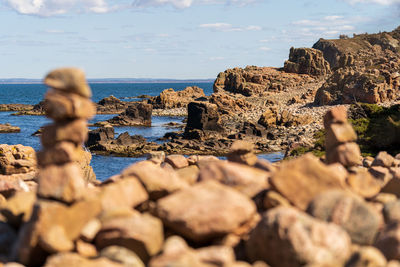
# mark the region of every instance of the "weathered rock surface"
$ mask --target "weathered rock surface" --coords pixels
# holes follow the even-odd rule
[[[320,50],[315,49],[311,48],[292,48],[290,49],[289,60],[285,61],[284,67],[284,71],[291,73],[306,74],[317,76],[323,76],[329,74],[331,72],[329,63],[324,59],[323,54]]]
[[[0,144],[0,175],[4,175],[19,174],[28,173],[36,170],[36,157],[35,152],[32,147],[25,146],[19,145],[12,145]]]
[[[336,225],[323,222],[312,217],[293,208],[287,207],[278,207],[263,214],[261,220],[256,227],[251,233],[249,239],[246,243],[246,247],[247,255],[251,261],[262,260],[273,266],[277,266],[288,267],[310,265],[322,266],[335,263],[339,265],[344,263],[350,255],[350,248],[351,242],[349,237],[346,232]]]
[[[134,102],[130,102],[122,101],[112,95],[104,98],[98,102],[96,106],[97,114],[118,114],[123,112]]]
[[[186,189],[177,192],[167,197],[160,199],[157,203],[157,216],[161,218],[165,224],[176,232],[194,241],[199,242],[206,241],[232,232],[240,226],[250,220],[255,214],[256,209],[254,203],[248,198],[235,190],[214,181],[204,181]]]
[[[129,106],[126,110],[119,115],[111,119],[107,120],[108,123],[115,126],[151,126],[152,105],[144,103],[134,103]]]
[[[163,90],[160,95],[151,99],[150,104],[152,104],[154,109],[165,109],[180,108],[185,107],[191,102],[200,97],[205,97],[204,90],[196,86],[192,87],[187,87],[183,90],[179,91],[175,91],[173,88]]]
[[[195,129],[201,130],[216,131],[222,131],[222,128],[219,123],[220,121],[220,116],[218,112],[217,105],[204,102],[192,102],[188,104],[188,119],[187,124],[185,130],[187,131]]]
[[[21,129],[17,126],[12,126],[11,124],[7,123],[5,124],[0,124],[0,133],[16,133],[20,132]]]

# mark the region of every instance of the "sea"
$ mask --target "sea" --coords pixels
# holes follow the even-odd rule
[[[112,95],[124,101],[131,101],[140,100],[136,97],[142,95],[156,96],[160,94],[164,89],[171,88],[175,90],[182,90],[188,86],[197,86],[203,89],[206,95],[211,95],[213,84],[209,82],[175,82],[171,83],[94,83],[90,84],[93,94],[92,101],[97,102],[106,97]],[[21,128],[21,133],[12,133],[0,134],[0,144],[20,144],[33,147],[37,151],[41,149],[40,140],[38,136],[31,136],[42,126],[52,122],[44,116],[16,116],[12,114],[16,112],[0,112],[0,123],[8,123]],[[0,104],[37,104],[42,100],[48,88],[42,84],[0,84]],[[97,179],[102,181],[113,175],[120,173],[123,169],[132,164],[145,158],[141,157],[135,158],[107,156],[93,154],[91,164],[96,174]],[[128,132],[132,135],[137,134],[144,136],[148,141],[161,142],[159,139],[166,133],[174,130],[165,125],[170,122],[175,122],[179,123],[183,121],[184,117],[162,117],[152,116],[152,127],[115,127],[115,131],[117,135],[124,132]],[[283,156],[281,152],[260,155],[258,156],[272,162],[281,160]],[[106,120],[116,115],[96,115],[90,123]]]

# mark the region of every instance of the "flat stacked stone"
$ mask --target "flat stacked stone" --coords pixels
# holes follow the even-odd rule
[[[341,163],[344,167],[349,167],[361,164],[361,155],[359,147],[355,142],[358,137],[350,124],[347,120],[347,109],[343,106],[338,106],[328,111],[324,117],[324,125],[326,132],[326,138],[325,142],[326,152],[326,164]]]
[[[41,139],[43,150],[37,153],[39,169],[38,182],[38,197],[54,199],[64,202],[71,203],[81,198],[85,187],[84,177],[78,162],[84,158],[85,152],[82,148],[82,144],[86,141],[88,132],[87,125],[87,120],[91,118],[95,115],[95,107],[90,98],[92,94],[90,88],[87,83],[83,71],[72,68],[62,68],[50,72],[45,78],[44,83],[50,87],[45,96],[44,108],[47,116],[55,122],[44,127]]]

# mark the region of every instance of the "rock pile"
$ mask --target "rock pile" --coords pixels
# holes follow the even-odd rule
[[[360,164],[361,157],[360,150],[358,146],[355,142],[357,140],[357,136],[353,129],[351,125],[347,120],[347,110],[344,106],[341,106],[330,109],[324,117],[324,124],[326,132],[325,146],[326,150],[326,162],[329,164],[335,163],[339,163],[346,167],[356,166]]]
[[[126,110],[117,116],[106,121],[113,126],[151,126],[152,106],[153,105],[142,102],[137,102],[130,104]]]
[[[320,50],[315,49],[311,48],[290,48],[289,60],[285,61],[284,67],[284,71],[292,73],[307,74],[317,76],[323,76],[331,73],[330,64],[324,59],[323,54]]]

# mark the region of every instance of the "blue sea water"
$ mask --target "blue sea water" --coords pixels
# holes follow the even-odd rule
[[[182,90],[188,86],[197,86],[202,87],[206,95],[212,94],[212,83],[95,83],[90,85],[93,93],[93,101],[97,102],[103,98],[112,95],[123,100],[126,99],[130,101],[135,97],[141,95],[146,95],[155,96],[165,89],[172,88],[175,90]],[[44,116],[13,116],[11,112],[0,112],[0,123],[8,123],[21,128],[21,133],[16,133],[0,134],[0,144],[22,144],[27,146],[31,146],[36,150],[40,150],[40,138],[31,135],[42,126],[52,122]],[[41,84],[0,84],[0,104],[18,103],[23,104],[37,104],[42,100],[47,88]],[[145,158],[129,158],[97,155],[93,155],[91,164],[99,180],[104,180],[113,175],[118,173],[127,166]],[[182,117],[152,117],[152,127],[115,127],[116,135],[127,131],[130,135],[138,134],[143,136],[150,141],[161,142],[157,140],[167,132],[174,131],[163,125],[169,122],[182,122]],[[272,161],[279,161],[282,157],[282,153],[272,153],[259,156]],[[109,119],[116,115],[98,115],[90,122],[92,123]]]

